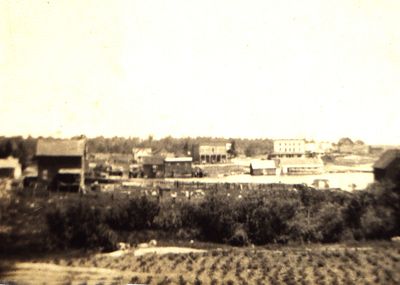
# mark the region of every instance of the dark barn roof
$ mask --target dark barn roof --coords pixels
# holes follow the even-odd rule
[[[160,156],[145,156],[144,158],[143,156],[143,160],[142,164],[145,165],[163,165],[164,163],[164,157]]]
[[[377,160],[373,166],[374,168],[379,169],[384,169],[388,167],[396,158],[400,158],[400,150],[398,149],[390,149],[392,150],[388,150],[382,154],[380,158]]]
[[[84,139],[78,140],[73,140],[51,139],[39,139],[37,143],[36,154],[37,157],[44,156],[84,156],[85,150],[85,146],[86,142]]]

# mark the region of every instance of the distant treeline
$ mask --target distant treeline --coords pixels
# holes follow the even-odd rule
[[[247,156],[264,155],[270,153],[273,148],[273,142],[269,139],[247,139],[225,138],[202,137],[190,138],[192,137],[180,138],[174,138],[170,136],[160,139],[155,139],[151,136],[145,139],[134,137],[125,138],[123,137],[116,137],[108,138],[100,136],[101,137],[89,138],[87,140],[89,153],[114,153],[131,154],[134,147],[145,147],[151,148],[156,152],[160,152],[164,151],[173,153],[177,155],[185,155],[192,150],[193,145],[197,144],[216,143],[232,143],[232,149],[231,154],[234,156],[240,154],[244,154]],[[37,138],[30,137],[26,138],[20,136],[16,137],[0,137],[0,158],[11,156],[18,157],[23,167],[28,166],[35,154]]]
[[[192,150],[193,145],[199,144],[216,143],[231,143],[232,147],[232,155],[243,154],[247,156],[262,155],[269,153],[273,150],[273,141],[270,139],[250,139],[228,138],[200,137],[192,138],[193,137],[179,138],[174,138],[170,136],[157,140],[150,136],[146,139],[135,138],[127,138],[117,137],[111,138],[99,137],[88,139],[89,152],[94,153],[131,153],[133,147],[142,147],[151,148],[155,151],[164,151],[174,153],[177,155],[185,155]]]

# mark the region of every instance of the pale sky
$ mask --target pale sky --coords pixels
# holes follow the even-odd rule
[[[305,138],[336,141],[343,136],[364,140],[368,143],[385,143],[400,144],[400,1],[396,0],[276,1],[269,0],[251,1],[220,0],[110,1],[43,1],[1,0],[0,5],[0,135],[22,135],[67,137],[79,134],[113,136],[211,136],[226,137]]]

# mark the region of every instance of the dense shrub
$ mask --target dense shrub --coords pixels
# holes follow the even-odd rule
[[[192,239],[195,235],[202,240],[241,246],[251,243],[259,244],[299,242],[322,242],[327,243],[353,239],[359,240],[368,239],[384,239],[400,234],[400,192],[399,187],[377,184],[364,191],[350,193],[342,191],[321,191],[301,187],[297,190],[282,190],[260,189],[243,193],[241,197],[215,191],[209,192],[203,200],[192,201],[188,200],[175,203],[168,201],[159,201],[144,197],[132,198],[128,201],[92,203],[82,203],[74,204],[63,211],[56,210],[48,214],[47,219],[49,230],[58,245],[76,247],[102,247],[108,249],[114,248],[118,233],[132,234],[136,231],[150,231],[157,234],[161,237],[168,233],[169,236],[187,239]]]
[[[193,218],[195,219],[194,224],[196,226],[201,230],[202,237],[210,241],[219,242],[226,242],[232,236],[236,222],[236,213],[235,208],[231,199],[226,199],[226,197],[221,195],[210,195],[205,198],[205,201],[192,209]]]
[[[396,220],[397,218],[394,213],[392,209],[380,206],[376,207],[367,207],[367,208],[361,218],[361,226],[365,239],[376,239],[389,238],[395,233],[396,227]]]
[[[154,226],[158,229],[166,231],[176,231],[183,228],[183,223],[181,214],[182,210],[182,208],[180,211],[180,205],[176,205],[164,204],[165,205],[161,205],[160,210],[158,214],[154,219]]]
[[[287,236],[289,233],[289,222],[294,217],[299,205],[297,201],[292,200],[280,199],[279,197],[275,197],[270,200],[265,201],[262,205],[251,210],[248,223],[251,240],[255,243],[262,244],[273,242],[281,242],[285,243],[288,239]]]
[[[97,248],[101,247],[105,250],[110,250],[115,249],[118,235],[115,231],[128,231],[148,229],[152,227],[154,218],[159,213],[159,206],[157,202],[150,200],[145,197],[139,197],[128,200],[117,205],[107,206],[102,202],[94,203],[84,202],[80,201],[78,204],[68,206],[65,210],[61,209],[56,209],[47,213],[47,223],[49,232],[55,245],[62,247],[89,248]]]
[[[341,240],[342,235],[344,228],[344,223],[341,209],[339,206],[332,203],[327,203],[329,204],[324,204],[318,212],[314,220],[317,228],[315,232],[319,235],[318,240],[322,242],[337,242]]]
[[[118,230],[124,230],[128,231],[148,229],[152,227],[155,218],[159,213],[160,208],[158,202],[150,199],[144,196],[140,197],[134,198],[125,203],[122,203],[119,205],[112,207],[107,215],[106,221],[109,226],[113,229]]]
[[[80,202],[76,205],[72,205],[64,211],[60,209],[57,209],[47,214],[47,223],[49,231],[53,238],[53,240],[57,246],[65,247],[84,248],[96,248],[100,247],[106,250],[110,250],[114,249],[117,241],[115,233],[105,224],[105,219],[104,212],[100,209],[90,205],[89,203]]]
[[[245,226],[241,224],[237,224],[234,228],[232,236],[230,237],[228,241],[229,243],[230,244],[234,246],[244,246],[249,244],[249,240],[248,235],[244,227]]]

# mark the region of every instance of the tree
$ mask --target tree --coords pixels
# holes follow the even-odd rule
[[[352,140],[350,138],[346,137],[342,138],[338,141],[338,144],[339,146],[347,144],[345,145],[352,145],[354,144]]]
[[[232,139],[230,149],[228,150],[228,154],[232,157],[236,157],[237,155],[236,142],[237,141],[233,140]]]
[[[365,143],[361,140],[356,140],[354,144],[359,145],[365,145]]]
[[[190,150],[188,141],[185,141],[183,148],[183,150],[185,154],[185,155],[189,155],[190,154]]]
[[[152,145],[152,143],[154,139],[153,135],[149,135],[147,140],[148,142],[148,146],[151,147]]]
[[[256,151],[254,147],[255,146],[249,145],[248,145],[245,150],[245,154],[247,157],[251,157],[255,155],[256,155]]]

